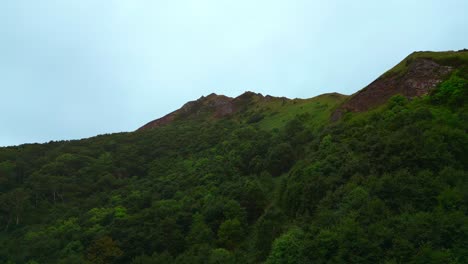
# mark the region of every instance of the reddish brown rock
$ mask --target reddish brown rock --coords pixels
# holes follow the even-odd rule
[[[385,74],[360,91],[355,94],[335,111],[332,116],[333,121],[340,119],[343,114],[347,112],[363,112],[385,103],[391,97],[397,94],[400,94],[410,98],[424,95],[428,93],[447,77],[454,69],[449,66],[442,66],[430,59],[418,58],[409,62],[407,71],[402,74]]]
[[[166,125],[172,122],[178,118],[190,118],[202,115],[207,115],[213,118],[221,118],[226,117],[243,110],[250,104],[257,100],[271,100],[275,97],[268,96],[264,96],[261,94],[250,92],[245,92],[245,93],[235,98],[228,97],[223,95],[218,95],[213,93],[207,96],[203,96],[196,101],[192,101],[187,103],[179,109],[161,118],[150,122],[137,130],[146,130]]]

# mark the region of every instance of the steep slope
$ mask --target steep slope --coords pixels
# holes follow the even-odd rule
[[[209,121],[218,120],[224,118],[230,118],[241,122],[256,123],[265,129],[270,129],[283,127],[291,118],[297,115],[311,115],[311,123],[316,125],[321,124],[327,121],[332,110],[344,100],[347,96],[335,93],[321,95],[310,99],[290,99],[283,97],[263,96],[262,94],[250,92],[246,92],[238,97],[233,98],[222,95],[212,94],[207,96],[203,96],[197,100],[189,102],[179,109],[163,117],[150,122],[137,130],[140,131],[156,128],[170,124],[176,121],[192,120],[205,121]]]
[[[457,52],[416,52],[410,55],[392,69],[387,72],[363,89],[353,95],[333,113],[332,120],[337,121],[345,112],[363,112],[383,104],[391,97],[399,93],[407,98],[411,98],[428,94],[431,91],[444,80],[455,70],[468,64],[468,50],[462,50]]]
[[[227,116],[233,113],[237,110],[237,106],[234,101],[234,98],[229,97],[221,95],[213,94],[207,96],[203,96],[197,100],[189,102],[184,105],[179,109],[163,117],[150,122],[137,130],[143,130],[155,128],[163,126],[168,124],[178,119],[183,118],[192,118],[201,116],[201,115],[218,118],[222,117]]]

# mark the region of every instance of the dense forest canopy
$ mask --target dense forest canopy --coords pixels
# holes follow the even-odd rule
[[[455,70],[427,95],[410,99],[401,95],[395,95],[383,105],[366,112],[348,112],[335,122],[328,121],[333,109],[347,99],[331,95],[308,101],[274,101],[262,104],[255,102],[232,116],[216,119],[200,115],[189,118],[179,118],[164,126],[130,133],[103,135],[83,140],[55,142],[0,148],[0,263],[98,263],[214,263],[468,263],[468,66],[465,60],[436,58],[437,62],[451,65]],[[397,72],[404,71],[404,64],[398,66]]]

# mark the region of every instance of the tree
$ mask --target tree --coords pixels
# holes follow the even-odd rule
[[[298,228],[294,228],[292,229],[275,240],[270,254],[267,259],[266,264],[298,264],[307,263],[304,254],[304,244],[303,242],[304,234],[302,230]]]
[[[268,154],[267,160],[268,168],[269,172],[274,176],[278,176],[285,172],[289,170],[294,163],[295,157],[294,149],[292,147],[289,143],[281,143],[271,148]]]
[[[209,264],[233,264],[235,263],[235,259],[232,253],[227,250],[222,248],[217,248],[219,249],[215,249],[211,252],[209,260]]]
[[[187,243],[193,246],[193,245],[202,244],[211,244],[213,240],[213,233],[211,229],[207,226],[201,214],[195,214],[193,218],[193,221],[191,226],[190,231],[187,237]]]
[[[0,162],[0,192],[4,192],[11,188],[15,182],[14,180],[15,172],[14,174],[15,169],[15,165],[13,162],[9,161],[2,161],[4,162]]]
[[[233,249],[237,247],[242,239],[243,239],[243,228],[241,222],[237,219],[229,219],[222,223],[218,231],[218,239],[219,243],[228,249]]]
[[[279,236],[280,236],[283,230],[283,224],[285,220],[285,217],[281,210],[277,207],[273,206],[268,208],[262,217],[255,224],[253,241],[254,247],[255,257],[257,261],[264,261],[270,252],[274,240]]]
[[[0,209],[6,213],[6,221],[7,221],[6,225],[5,230],[8,230],[10,225],[14,221],[15,225],[19,225],[21,221],[24,212],[28,206],[29,198],[29,193],[25,189],[21,188],[17,188],[12,191],[0,196]]]
[[[131,264],[168,264],[173,263],[174,260],[172,256],[167,252],[159,253],[156,252],[151,256],[144,255],[136,257],[132,260]]]
[[[93,241],[93,242],[88,249],[87,259],[90,263],[97,264],[102,264],[113,263],[113,261],[117,259],[123,255],[123,252],[112,238],[108,236],[104,236]]]

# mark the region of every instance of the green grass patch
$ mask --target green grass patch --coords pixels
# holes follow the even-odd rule
[[[452,66],[456,67],[468,64],[468,51],[460,51],[456,52],[454,51],[438,52],[434,52],[423,51],[419,52],[415,52],[411,54],[398,64],[387,72],[382,75],[386,77],[399,74],[403,74],[407,72],[409,66],[414,60],[419,59],[429,59],[434,61],[439,64],[447,66]]]
[[[325,94],[309,99],[279,100],[272,100],[263,104],[260,110],[264,116],[263,119],[258,122],[259,128],[267,130],[280,129],[284,126],[297,115],[307,115],[307,125],[310,127],[318,127],[328,122],[331,112],[348,96],[337,94]]]

